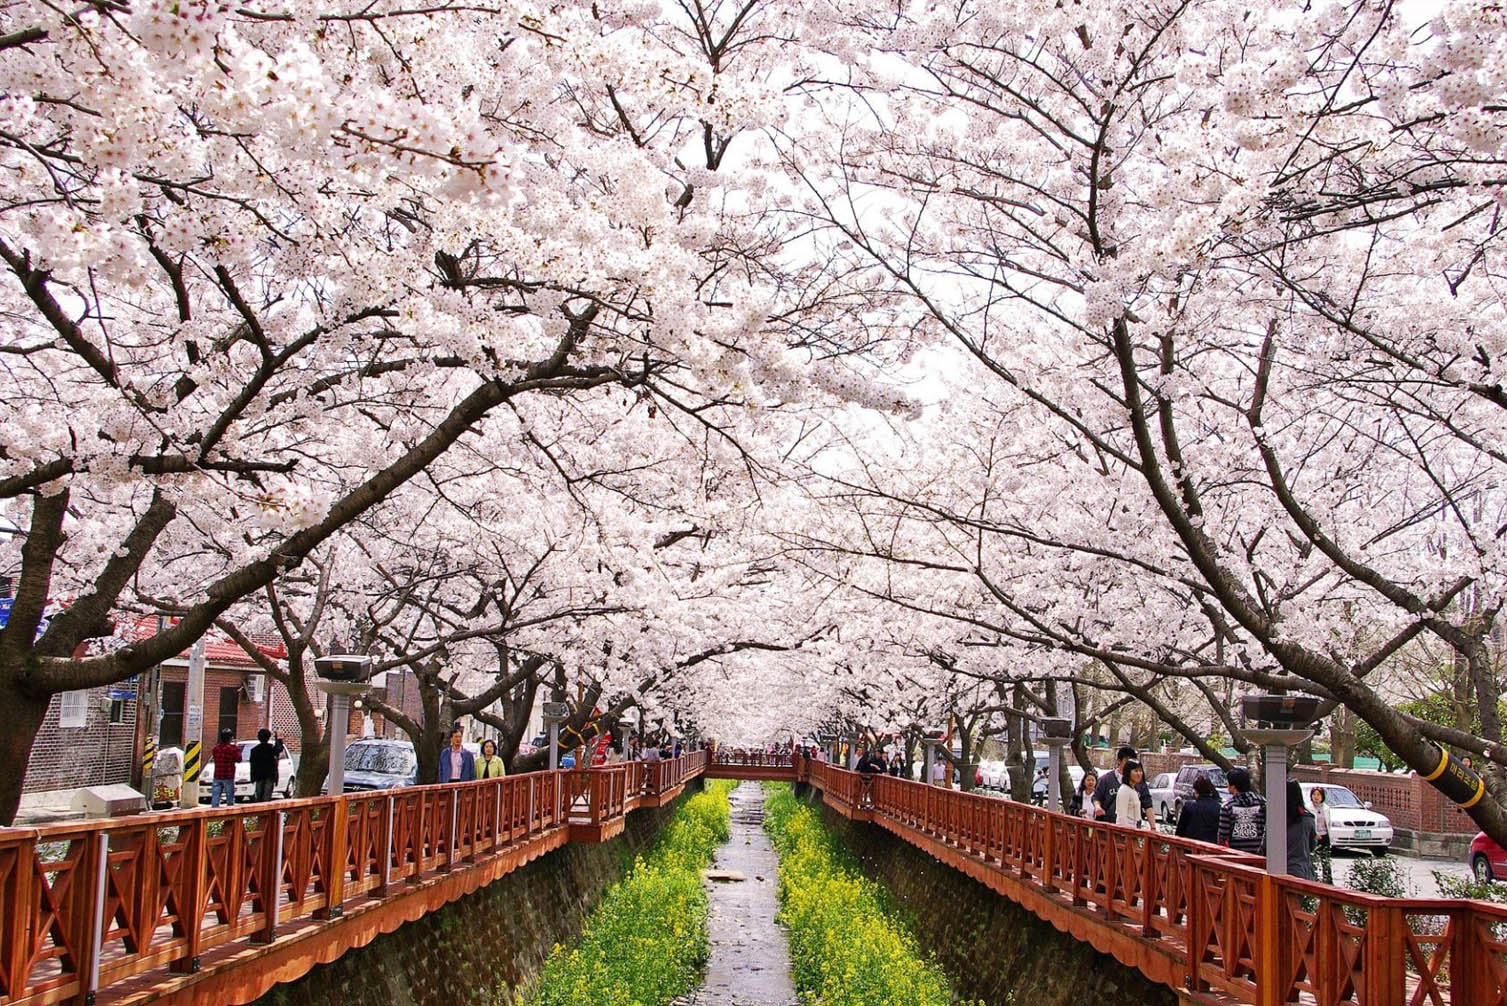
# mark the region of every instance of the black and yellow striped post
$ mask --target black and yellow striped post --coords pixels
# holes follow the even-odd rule
[[[150,795],[157,748],[155,740],[148,738],[145,742],[143,749],[142,762],[142,776],[146,792]]]
[[[184,753],[183,774],[183,781],[185,785],[198,783],[201,767],[201,758],[202,742],[198,738],[189,742]]]

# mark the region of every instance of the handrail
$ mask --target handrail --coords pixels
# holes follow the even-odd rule
[[[1042,910],[1092,924],[1120,961],[1178,989],[1258,1006],[1316,1002],[1322,1006],[1477,1006],[1507,1003],[1507,906],[1462,899],[1390,899],[1266,872],[1260,858],[1199,842],[1050,812],[1043,808],[887,776],[864,777],[826,763],[797,759],[797,777],[822,790],[824,800],[849,816],[865,815],[882,821],[914,843],[976,865],[1038,900]],[[1150,950],[1160,955],[1165,967],[1147,968]]]
[[[561,832],[579,817],[599,825],[623,816],[649,791],[644,780],[652,777],[655,794],[666,793],[705,770],[707,753],[698,751],[653,767],[634,763],[584,770],[541,771],[502,778],[150,814],[26,828],[0,828],[0,1003],[11,1006],[86,1000],[112,985],[160,971],[164,977],[197,971],[202,955],[229,943],[270,943],[295,920],[335,920],[357,897],[384,898],[400,884],[511,853],[521,844]]]

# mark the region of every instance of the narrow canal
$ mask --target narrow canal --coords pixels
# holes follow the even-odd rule
[[[700,989],[684,1002],[686,1006],[799,1006],[792,976],[786,932],[776,923],[778,859],[763,829],[765,793],[758,783],[744,782],[730,793],[730,840],[718,849],[708,883],[709,910],[709,957],[704,981]]]

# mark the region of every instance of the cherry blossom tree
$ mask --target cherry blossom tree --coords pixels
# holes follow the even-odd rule
[[[941,473],[881,482],[877,492],[951,541],[945,569],[918,567],[910,593],[919,607],[947,607],[946,586],[971,575],[996,606],[978,632],[1017,643],[1035,659],[1096,660],[1127,675],[1227,676],[1254,688],[1308,691],[1356,713],[1421,774],[1434,771],[1443,744],[1484,758],[1492,797],[1470,811],[1491,834],[1507,838],[1498,682],[1487,647],[1504,590],[1501,365],[1507,328],[1500,294],[1506,46],[1500,11],[1470,3],[1447,3],[1425,24],[1404,4],[1326,4],[1308,16],[1210,3],[1058,7],[1006,4],[898,8],[849,17],[843,43],[851,71],[808,85],[831,109],[831,143],[789,145],[786,158],[810,194],[801,212],[826,221],[838,271],[876,263],[970,359],[936,358],[961,369],[960,429],[937,428],[920,456],[955,447]],[[1469,666],[1483,720],[1477,733],[1422,722],[1391,707],[1378,683],[1397,654],[1422,635],[1437,639]]]

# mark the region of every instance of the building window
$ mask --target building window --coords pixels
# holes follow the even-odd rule
[[[232,738],[237,735],[238,725],[239,699],[241,690],[240,686],[233,686],[219,688],[218,724],[217,731],[230,730]],[[218,732],[214,741],[218,744]]]
[[[159,725],[159,746],[163,748],[176,747],[180,749],[183,745],[184,713],[186,686],[184,682],[165,682],[160,685],[161,707]]]
[[[125,700],[115,699],[111,701],[109,712],[109,718],[108,722],[112,725],[119,725],[125,723]]]
[[[85,691],[70,691],[61,693],[60,699],[59,728],[82,728],[87,726],[89,693]]]

